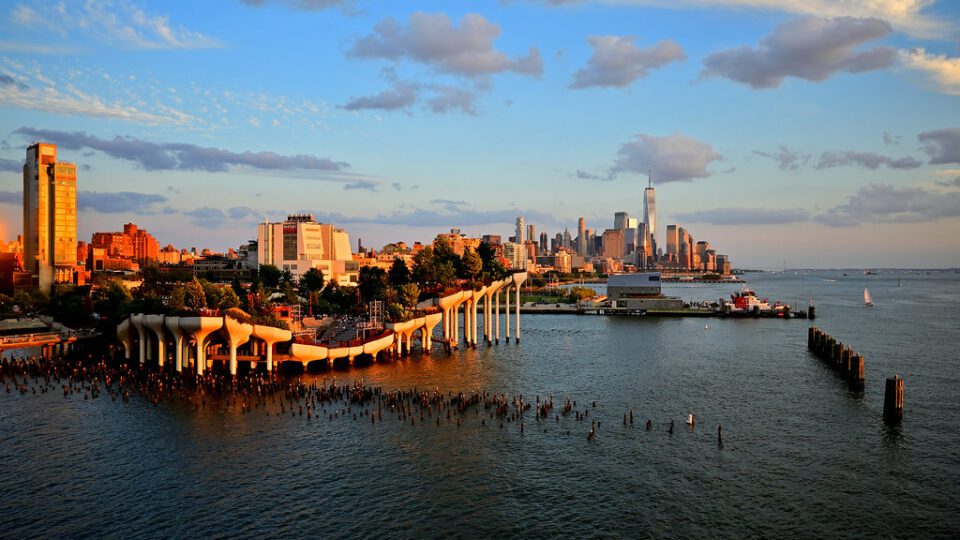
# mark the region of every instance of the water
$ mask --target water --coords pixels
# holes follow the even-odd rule
[[[896,273],[820,272],[748,275],[758,295],[804,305],[812,297],[819,312],[815,323],[866,357],[865,392],[853,394],[834,372],[806,352],[806,321],[624,318],[563,315],[525,315],[522,319],[522,343],[316,374],[344,382],[358,378],[387,389],[434,388],[456,392],[479,388],[532,398],[552,394],[558,405],[568,396],[591,413],[584,423],[570,417],[539,423],[530,416],[522,436],[516,423],[481,425],[477,415],[461,425],[424,423],[411,426],[385,414],[383,423],[268,415],[260,408],[249,414],[214,406],[197,412],[188,406],[67,398],[57,391],[39,396],[0,393],[0,461],[7,466],[0,493],[0,537],[314,536],[475,537],[927,536],[955,536],[960,530],[960,430],[960,375],[955,347],[960,335],[960,273],[903,273],[899,288]],[[883,380],[896,372],[906,378],[903,427],[891,430],[882,423]],[[710,300],[734,291],[734,286],[675,287],[674,292],[687,299]],[[586,441],[591,419],[602,421],[596,441]],[[862,288],[869,287],[877,307],[863,306]],[[715,427],[722,422],[726,445],[718,449]],[[623,414],[633,409],[635,426],[623,427]],[[692,433],[683,423],[691,411],[698,421]],[[669,420],[676,420],[676,433],[667,434]],[[642,426],[649,417],[655,426],[649,433]]]

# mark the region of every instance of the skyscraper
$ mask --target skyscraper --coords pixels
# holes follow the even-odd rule
[[[523,245],[525,238],[525,221],[523,216],[519,216],[516,220],[515,240],[517,244]]]
[[[627,212],[616,212],[614,219],[614,224],[613,228],[622,230],[627,228],[627,224],[629,217]]]
[[[587,257],[587,243],[585,223],[585,219],[581,216],[578,221],[577,253],[582,257]]]
[[[678,242],[679,238],[678,236],[677,225],[672,224],[667,226],[666,231],[666,250],[667,254],[672,254],[675,258],[678,254]]]
[[[652,247],[655,251],[659,244],[657,240],[656,212],[655,199],[655,190],[652,186],[652,177],[648,177],[648,186],[644,191],[644,222],[650,235]]]
[[[539,239],[539,246],[541,253],[548,253],[548,236],[545,232],[541,232]]]
[[[55,283],[71,283],[77,262],[76,164],[56,161],[56,145],[39,142],[27,147],[26,162],[23,168],[23,219],[24,241],[23,258],[26,271],[31,272],[41,290],[50,291]]]
[[[534,224],[527,224],[527,233],[525,239],[531,242],[537,242],[537,238],[535,226]]]

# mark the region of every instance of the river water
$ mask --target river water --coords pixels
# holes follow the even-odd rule
[[[529,416],[522,435],[517,423],[497,424],[468,416],[461,426],[426,422],[411,426],[385,414],[383,423],[282,416],[211,406],[199,411],[184,405],[65,398],[58,392],[36,395],[0,394],[0,458],[6,473],[0,484],[0,537],[374,536],[399,537],[745,537],[956,536],[960,530],[960,369],[958,365],[960,275],[952,272],[905,272],[883,271],[870,277],[857,270],[747,275],[759,295],[805,306],[812,297],[818,309],[817,325],[865,355],[866,383],[863,393],[850,392],[841,378],[806,351],[807,321],[626,318],[566,315],[523,315],[521,343],[395,361],[304,376],[380,385],[388,390],[414,387],[456,392],[481,388],[496,393],[553,396],[558,406],[567,397],[590,412],[586,422],[567,417],[539,422]],[[881,420],[884,379],[897,372],[906,379],[903,426],[889,429]],[[674,287],[672,292],[686,299],[709,300],[736,291],[735,285]],[[596,440],[587,441],[591,419],[601,421]],[[863,306],[863,287],[869,287],[876,307]],[[636,424],[623,427],[623,414],[633,409]],[[717,445],[716,425],[723,424],[724,446]],[[693,431],[683,423],[690,412],[697,418]]]

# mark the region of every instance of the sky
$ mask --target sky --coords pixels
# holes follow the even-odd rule
[[[949,0],[462,0],[388,2],[367,0],[206,0],[202,2],[84,1],[0,1],[0,238],[13,239],[22,230],[22,168],[26,146],[36,141],[56,143],[59,159],[78,163],[79,239],[135,221],[165,245],[227,249],[256,237],[256,223],[306,211],[348,230],[352,243],[377,248],[394,241],[428,241],[456,226],[469,235],[512,234],[517,215],[551,236],[584,218],[593,230],[612,228],[615,211],[640,217],[648,173],[657,189],[659,237],[675,222],[732,259],[735,267],[960,267],[960,3]]]

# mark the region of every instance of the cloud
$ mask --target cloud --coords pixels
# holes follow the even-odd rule
[[[887,132],[883,132],[882,137],[885,145],[899,145],[903,137],[898,135],[893,135]]]
[[[88,0],[84,2],[51,4],[33,2],[31,6],[21,5],[14,8],[10,19],[15,23],[35,29],[40,28],[45,30],[47,35],[61,35],[66,37],[73,33],[81,33],[92,39],[108,45],[131,49],[204,49],[224,46],[221,41],[198,32],[172,26],[167,16],[150,14],[126,0]]]
[[[896,56],[895,50],[888,47],[878,47],[863,51],[855,50],[859,45],[887,36],[893,30],[887,22],[876,18],[864,19],[845,17],[829,19],[807,16],[782,23],[761,40],[757,48],[743,46],[711,54],[704,61],[703,77],[719,76],[748,85],[755,89],[776,88],[788,76],[816,82],[825,80],[837,72],[858,73],[885,68],[892,65]]]
[[[948,187],[960,187],[960,176],[958,176],[953,179],[946,181],[938,181],[937,184]]]
[[[22,172],[23,162],[18,161],[4,158],[0,158],[0,171],[7,172]]]
[[[456,213],[463,209],[468,205],[467,201],[463,200],[439,199],[434,199],[428,202],[433,205],[442,206],[447,212]]]
[[[599,175],[587,172],[580,169],[577,169],[575,173],[575,177],[579,179],[590,180],[608,180],[613,179],[608,176]]]
[[[352,111],[357,110],[372,109],[385,110],[390,111],[400,109],[409,109],[417,100],[419,90],[418,85],[402,81],[394,81],[392,87],[377,94],[371,96],[355,97],[351,99],[341,108]]]
[[[193,224],[201,227],[218,228],[225,221],[227,217],[225,212],[217,208],[205,206],[193,210],[181,212],[182,214],[191,218]]]
[[[200,170],[210,172],[224,172],[235,166],[244,166],[261,170],[302,170],[339,171],[350,166],[346,163],[304,154],[287,156],[268,151],[252,152],[232,152],[227,150],[184,143],[154,143],[127,136],[117,136],[112,139],[104,139],[81,132],[68,132],[21,127],[13,132],[27,137],[55,143],[62,148],[75,150],[88,149],[100,151],[114,158],[133,162],[148,171],[169,170]]]
[[[571,88],[605,87],[626,87],[639,78],[645,78],[650,70],[662,67],[672,62],[685,60],[686,56],[680,45],[670,40],[664,40],[649,48],[639,48],[633,42],[635,38],[628,36],[589,36],[587,40],[592,49],[592,54],[588,61],[588,65],[576,72],[570,85]]]
[[[662,137],[640,134],[634,140],[622,144],[618,152],[618,156],[611,171],[611,178],[619,173],[650,173],[654,181],[661,183],[677,181],[689,181],[710,176],[707,167],[712,161],[719,161],[724,158],[713,149],[711,145],[697,141],[685,135],[678,134]]]
[[[0,204],[23,205],[23,195],[22,191],[0,191]]]
[[[62,85],[64,89],[60,89],[46,78],[38,74],[39,79],[46,82],[41,87],[33,87],[21,82],[9,75],[0,75],[0,105],[44,112],[59,115],[82,116],[98,118],[117,119],[150,125],[169,124],[187,124],[195,118],[170,107],[158,106],[152,111],[147,111],[140,107],[124,104],[117,101],[107,102],[98,96],[84,92],[70,84]]]
[[[882,165],[892,169],[913,169],[922,166],[924,163],[912,157],[905,157],[896,159],[870,152],[844,151],[842,152],[828,151],[821,154],[815,169],[824,169],[854,164],[872,170],[876,170]]]
[[[476,115],[477,111],[475,106],[476,94],[470,90],[452,85],[430,84],[426,85],[410,81],[405,81],[398,79],[392,69],[386,69],[383,76],[391,83],[391,87],[375,95],[351,98],[342,108],[351,111],[368,109],[390,111],[400,110],[409,111],[421,98],[424,93],[433,94],[423,102],[432,113],[441,114],[458,110],[465,114]]]
[[[960,191],[943,193],[931,191],[921,188],[897,188],[891,185],[872,184],[859,189],[855,195],[849,197],[846,203],[832,208],[814,218],[818,222],[834,227],[843,227],[875,222],[892,223],[910,223],[935,221],[944,218],[960,216]]]
[[[677,214],[676,219],[681,222],[704,223],[715,225],[759,225],[782,224],[804,222],[810,220],[810,213],[806,210],[799,208],[777,210],[762,208],[727,207]]]
[[[390,185],[397,191],[402,191],[403,189],[403,187],[401,183],[397,182],[394,182]]]
[[[955,163],[960,164],[960,128],[950,128],[919,133],[918,138],[922,145],[924,151],[931,157],[930,164],[946,164]]]
[[[476,96],[473,92],[456,86],[448,85],[430,85],[429,89],[436,93],[435,97],[428,99],[426,103],[429,109],[433,112],[438,114],[442,114],[456,110],[469,115],[477,115],[478,113],[475,107],[475,102]]]
[[[543,63],[537,48],[531,48],[525,56],[512,59],[494,47],[493,42],[500,34],[499,26],[489,22],[479,14],[467,14],[461,19],[459,27],[455,27],[448,15],[417,12],[410,15],[406,26],[390,16],[376,24],[372,34],[358,38],[348,52],[349,56],[356,58],[377,58],[395,61],[409,59],[433,67],[440,72],[471,77],[507,72],[538,76],[542,74]]]
[[[356,216],[350,216],[338,213],[322,212],[314,212],[315,216],[319,221],[338,224],[367,223],[382,225],[401,225],[415,227],[438,228],[462,227],[501,224],[514,224],[517,215],[524,215],[529,222],[541,223],[545,225],[561,225],[563,221],[552,215],[534,210],[505,209],[492,211],[470,210],[461,207],[454,211],[439,212],[435,210],[417,209],[389,214],[381,214],[374,217]]]
[[[78,210],[86,210],[109,214],[123,213],[134,214],[146,214],[155,212],[155,205],[165,202],[169,199],[163,195],[131,192],[108,192],[78,191],[77,196],[77,204]],[[23,195],[21,191],[0,191],[0,203],[19,205],[23,205]]]
[[[252,216],[256,215],[257,211],[251,208],[247,207],[232,207],[227,210],[227,215],[232,219],[238,220],[246,218]]]
[[[935,0],[676,0],[594,0],[599,3],[645,7],[684,9],[697,8],[715,9],[720,8],[742,9],[749,8],[765,11],[777,10],[781,12],[802,15],[814,15],[822,17],[835,17],[848,16],[864,18],[875,17],[889,22],[899,30],[916,37],[930,38],[947,37],[955,31],[955,25],[948,22],[946,18],[926,14],[923,10],[934,4]],[[533,0],[555,6],[585,3],[587,0]]]
[[[78,191],[77,196],[77,206],[79,210],[90,210],[101,213],[135,213],[140,214],[154,212],[154,205],[165,202],[169,199],[162,195],[131,192],[106,192]]]
[[[280,3],[290,8],[302,11],[319,11],[335,7],[340,7],[349,8],[354,2],[350,0],[282,0]],[[266,4],[269,0],[242,0],[243,3],[249,6],[258,7]]]
[[[344,190],[367,190],[373,192],[378,191],[378,184],[369,181],[359,180],[352,182],[346,183],[343,187]]]
[[[811,157],[810,155],[794,151],[790,149],[785,145],[781,145],[777,151],[771,152],[754,151],[753,154],[769,158],[777,162],[780,170],[796,170],[807,164]]]
[[[945,55],[929,54],[922,48],[915,49],[900,51],[901,65],[907,68],[921,73],[931,84],[935,91],[949,95],[960,96],[960,57],[949,57]]]

